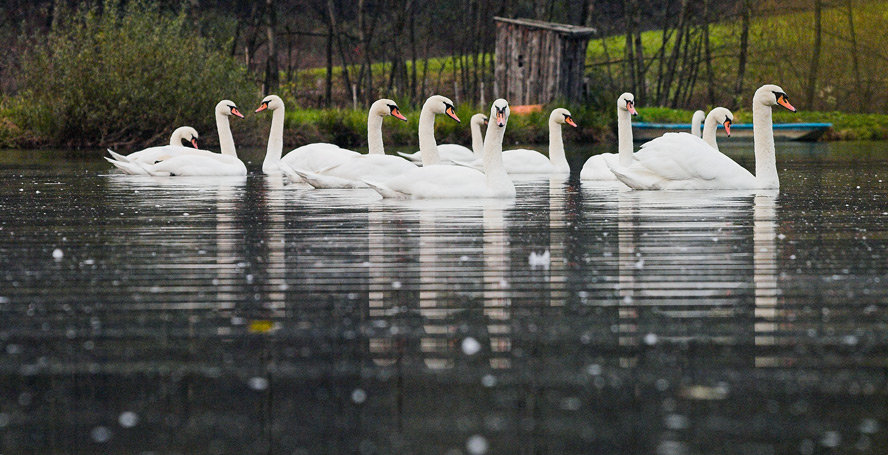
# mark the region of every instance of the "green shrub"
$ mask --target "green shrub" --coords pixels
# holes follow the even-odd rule
[[[10,114],[17,124],[33,133],[42,143],[50,145],[81,146],[158,143],[164,140],[176,126],[193,125],[203,136],[215,138],[213,108],[218,101],[225,98],[235,101],[245,110],[254,104],[258,96],[255,85],[248,80],[245,68],[188,28],[184,14],[173,16],[162,14],[153,3],[138,0],[131,2],[122,11],[117,8],[118,1],[107,0],[102,8],[66,9],[63,5],[57,8],[51,31],[33,47],[22,61],[21,90],[10,106]]]

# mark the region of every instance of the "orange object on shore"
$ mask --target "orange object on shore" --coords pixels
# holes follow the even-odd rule
[[[537,112],[542,112],[543,108],[543,104],[534,104],[530,105],[524,105],[510,106],[510,113],[514,115],[515,114],[521,115],[526,114]]]

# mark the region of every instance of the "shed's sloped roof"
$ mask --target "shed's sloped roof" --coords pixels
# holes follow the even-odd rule
[[[532,28],[554,31],[562,35],[567,35],[573,37],[581,37],[590,36],[597,32],[594,28],[548,22],[528,19],[512,19],[500,17],[494,17],[494,21],[519,25]]]

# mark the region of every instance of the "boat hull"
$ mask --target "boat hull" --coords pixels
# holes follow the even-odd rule
[[[832,123],[784,123],[773,125],[773,129],[775,141],[816,141],[832,127]],[[633,124],[633,140],[639,142],[648,141],[669,132],[691,132],[691,124],[670,124],[637,122]],[[726,137],[723,133],[718,135],[718,141],[735,141],[752,140],[753,136],[752,124],[731,124],[731,138]]]

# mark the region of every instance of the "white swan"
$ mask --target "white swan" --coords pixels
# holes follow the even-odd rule
[[[442,162],[469,161],[483,158],[483,135],[480,128],[488,123],[488,116],[479,113],[472,116],[470,120],[470,125],[472,140],[472,147],[471,149],[459,144],[441,144],[437,145],[439,156]],[[398,152],[398,154],[418,164],[422,162],[421,150],[413,153]]]
[[[460,123],[460,120],[456,114],[453,103],[450,99],[440,95],[433,95],[426,100],[420,114],[418,129],[420,154],[422,159],[422,165],[427,166],[437,164],[442,164],[434,135],[434,127],[436,114],[445,114]]]
[[[264,98],[255,112],[267,110],[272,111],[272,124],[270,129],[266,156],[263,162],[263,172],[267,174],[281,172],[279,164],[282,160],[291,168],[304,169],[314,171],[334,165],[358,155],[357,152],[341,148],[335,144],[327,143],[313,143],[304,145],[292,150],[282,158],[283,148],[283,134],[285,119],[285,107],[282,99],[276,95],[270,95]],[[298,175],[293,174],[291,178],[298,182],[302,181]]]
[[[175,129],[170,138],[170,145],[152,147],[126,155],[122,155],[109,149],[107,150],[113,158],[104,158],[126,173],[134,173],[143,175],[147,175],[147,172],[139,166],[128,166],[119,164],[140,162],[150,164],[178,155],[199,152],[197,140],[199,135],[194,128],[189,126],[183,126]],[[187,140],[194,148],[182,146],[182,140]]]
[[[756,170],[755,175],[721,153],[713,153],[712,148],[701,139],[681,133],[668,133],[643,145],[640,151],[633,156],[634,160],[630,166],[612,165],[611,169],[622,182],[635,189],[779,189],[772,124],[772,107],[779,104],[793,112],[797,111],[789,102],[782,88],[775,85],[764,85],[755,92],[752,108]]]
[[[616,176],[609,169],[609,163],[618,164],[622,166],[626,166],[632,163],[633,143],[631,125],[631,115],[637,115],[634,105],[634,96],[630,93],[624,93],[617,99],[618,143],[618,154],[610,153],[599,154],[591,157],[585,162],[580,174],[581,180],[617,180]]]
[[[288,177],[294,172],[301,178],[316,188],[366,188],[367,186],[360,178],[384,181],[416,168],[416,164],[397,156],[385,155],[382,136],[382,123],[384,117],[391,115],[406,122],[405,116],[401,115],[395,102],[388,99],[380,99],[372,104],[368,116],[368,154],[355,156],[342,162],[314,172],[310,170],[294,168],[285,162],[279,166]]]
[[[693,113],[691,124],[691,134],[698,137],[701,137],[701,123],[702,125],[706,115],[704,111],[698,110]]]
[[[514,198],[516,193],[514,185],[504,167],[502,159],[502,141],[509,114],[509,104],[503,99],[498,99],[492,104],[491,117],[484,143],[484,172],[461,166],[433,165],[424,163],[423,167],[417,168],[383,183],[365,181],[385,198],[419,199],[432,198]],[[428,150],[423,148],[424,154]]]
[[[565,155],[562,137],[562,125],[566,124],[576,127],[571,114],[566,108],[556,108],[551,113],[548,121],[549,131],[549,157],[535,150],[525,149],[508,150],[503,152],[503,161],[506,171],[510,174],[550,174],[557,173],[566,174],[571,171]],[[483,160],[476,160],[468,163],[458,162],[459,164],[477,169],[483,169]]]
[[[717,107],[712,109],[706,117],[702,135],[702,140],[715,150],[719,150],[716,140],[717,125],[722,124],[723,125],[727,136],[730,136],[730,128],[733,121],[733,115],[729,109],[722,107]]]
[[[215,115],[220,144],[221,154],[205,151],[174,156],[154,164],[138,163],[149,175],[160,176],[245,176],[247,172],[246,167],[236,154],[236,150],[229,124],[229,116],[243,117],[233,102],[228,100],[223,100],[216,105]]]

